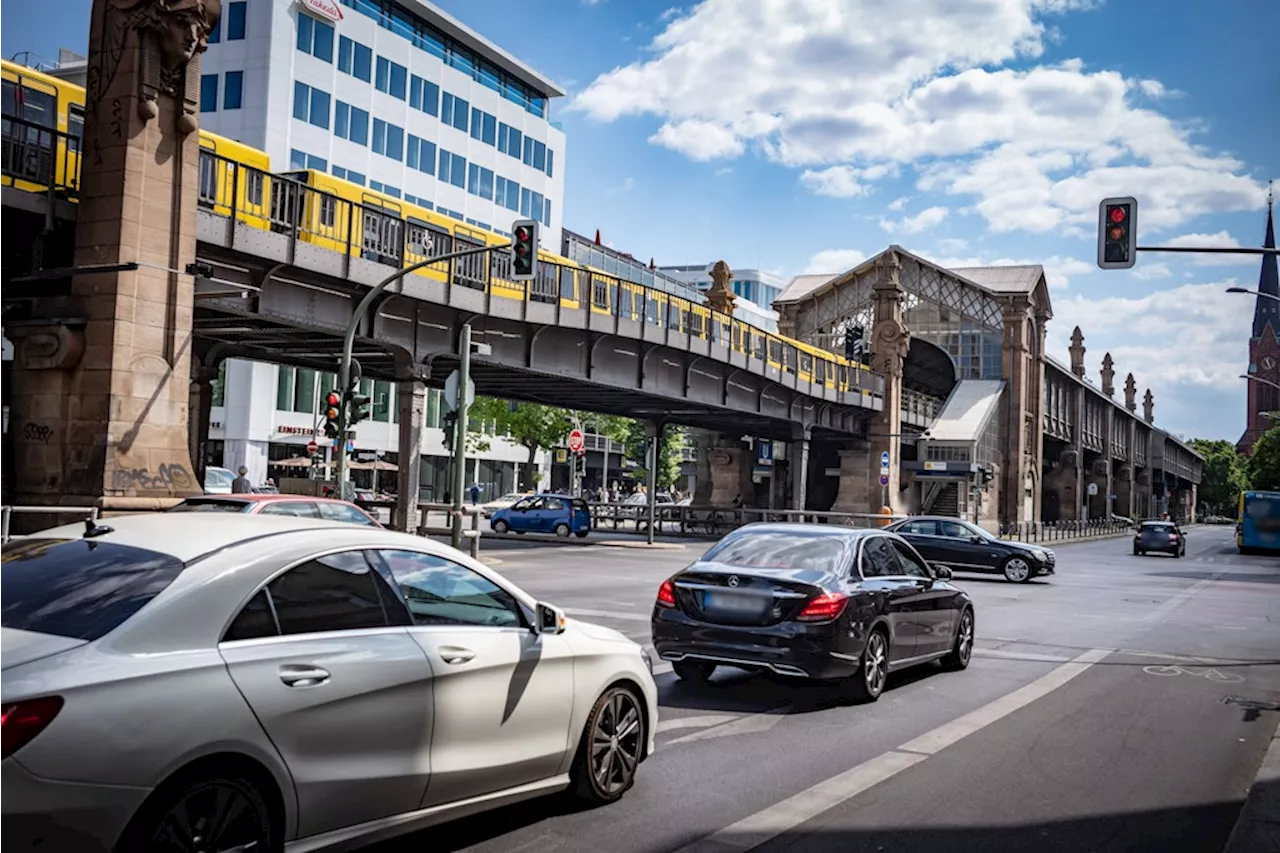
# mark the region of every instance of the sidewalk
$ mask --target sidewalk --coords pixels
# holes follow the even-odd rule
[[[1235,827],[1223,853],[1261,853],[1265,851],[1280,851],[1280,724],[1278,724]]]

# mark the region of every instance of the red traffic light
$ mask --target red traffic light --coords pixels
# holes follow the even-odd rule
[[[1110,209],[1108,213],[1108,217],[1112,223],[1121,223],[1126,219],[1127,213],[1124,207],[1120,206],[1115,206]]]
[[[532,236],[530,229],[526,227],[516,228],[515,234],[517,242],[526,242],[531,240]]]
[[[340,395],[336,392],[330,392],[326,398],[326,404],[331,407],[335,407],[339,405],[341,401]]]

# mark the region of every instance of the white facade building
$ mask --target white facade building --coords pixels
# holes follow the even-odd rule
[[[201,121],[204,128],[268,152],[274,172],[312,167],[489,230],[505,233],[514,219],[528,217],[541,221],[541,243],[552,252],[560,251],[566,136],[549,118],[550,100],[564,94],[558,86],[430,3],[413,0],[224,0],[221,19],[202,60]],[[301,368],[228,359],[216,384],[205,462],[234,470],[244,465],[252,482],[307,475],[307,469],[278,464],[306,455],[306,445],[318,434],[320,400],[336,386],[336,377]],[[356,426],[355,457],[399,461],[396,386],[391,383],[366,381],[363,392],[373,398],[372,418]],[[486,500],[512,489],[529,457],[526,449],[490,435],[487,448],[468,460],[467,483],[480,483]],[[424,419],[421,498],[441,500],[449,488],[440,391],[430,390]],[[352,473],[365,489],[374,486],[372,470]],[[549,454],[538,460],[542,484],[549,482]],[[378,473],[379,486],[394,490],[395,473]],[[321,455],[330,460],[334,450],[326,445]]]
[[[331,173],[481,227],[504,233],[516,218],[531,217],[543,223],[541,242],[548,251],[559,252],[564,192],[565,135],[549,118],[550,100],[564,94],[558,86],[430,3],[413,0],[267,0],[263,2],[224,2],[222,17],[202,60],[201,121],[205,128],[267,151],[274,171],[309,168]]]
[[[732,289],[739,299],[735,307],[735,316],[764,329],[776,332],[778,315],[771,306],[786,284],[780,277],[755,269],[733,269]],[[714,264],[698,265],[664,266],[658,268],[662,273],[691,285],[702,291],[708,290],[712,284],[710,272]]]

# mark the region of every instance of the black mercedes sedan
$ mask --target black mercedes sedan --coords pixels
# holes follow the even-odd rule
[[[1170,554],[1174,557],[1181,557],[1186,555],[1186,541],[1184,532],[1173,521],[1143,521],[1135,532],[1133,543],[1133,555],[1142,556],[1152,552],[1161,552]]]
[[[891,671],[940,659],[947,668],[958,670],[968,667],[974,640],[974,608],[969,595],[949,582],[950,571],[933,569],[904,539],[883,530],[855,530],[827,525],[749,524],[727,535],[696,562],[661,584],[651,618],[654,647],[660,657],[671,662],[679,679],[705,682],[719,665],[843,683],[854,701],[875,701],[879,696]]]
[[[955,571],[1002,574],[1009,582],[1024,583],[1040,575],[1054,574],[1056,566],[1056,556],[1050,549],[1030,543],[1002,540],[977,525],[953,517],[931,516],[914,516],[889,525],[887,529],[903,536],[934,567],[945,566]]]

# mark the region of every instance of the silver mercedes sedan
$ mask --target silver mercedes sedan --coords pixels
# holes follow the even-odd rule
[[[132,853],[151,851],[317,851],[355,846],[565,788],[593,802],[612,802],[632,787],[638,764],[652,752],[658,709],[650,662],[641,647],[613,630],[568,619],[557,609],[534,600],[484,565],[446,546],[392,531],[290,517],[146,514],[61,527],[5,544],[0,572],[3,733],[2,786],[6,849]]]

